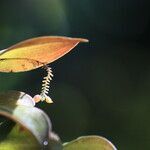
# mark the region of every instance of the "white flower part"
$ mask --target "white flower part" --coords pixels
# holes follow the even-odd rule
[[[45,67],[44,65],[44,70],[45,68],[47,72],[47,76],[44,77],[42,83],[42,87],[40,95],[39,94],[34,96],[33,99],[35,103],[37,103],[41,101],[46,101],[48,103],[53,103],[52,99],[48,96],[49,91],[49,87],[50,81],[51,81],[53,76],[51,68],[46,65]]]
[[[42,87],[41,94],[40,94],[42,97],[42,101],[43,101],[46,99],[47,93],[48,95],[50,82],[51,81],[53,76],[51,68],[47,66],[44,66],[44,68],[45,68],[47,72],[47,76],[44,77],[42,83]],[[43,100],[44,96],[45,98],[44,100]]]
[[[52,99],[48,96],[46,94],[45,101],[48,103],[53,103]]]

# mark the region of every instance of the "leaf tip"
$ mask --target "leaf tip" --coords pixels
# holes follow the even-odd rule
[[[78,40],[77,41],[86,43],[90,41],[88,39],[80,38],[74,38],[74,40]]]

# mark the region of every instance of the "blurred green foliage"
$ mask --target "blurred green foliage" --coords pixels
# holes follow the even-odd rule
[[[82,37],[90,39],[90,43],[76,47],[75,50],[50,65],[53,69],[54,77],[51,86],[50,94],[55,103],[51,105],[43,103],[37,105],[46,111],[51,117],[54,129],[64,141],[69,141],[77,136],[91,134],[98,134],[109,138],[115,144],[118,149],[125,150],[134,150],[149,149],[150,131],[150,120],[149,116],[150,110],[150,63],[149,58],[150,54],[149,49],[150,31],[149,8],[150,6],[149,1],[144,0],[142,1],[129,0],[123,1],[115,0],[84,0],[80,1],[68,0],[16,0],[12,1],[6,0],[0,0],[0,49],[3,49],[13,44],[25,39],[45,35],[62,35],[74,37]],[[34,95],[40,92],[42,76],[44,71],[40,69],[28,72],[12,74],[0,73],[0,90],[13,89],[24,91],[29,94]]]

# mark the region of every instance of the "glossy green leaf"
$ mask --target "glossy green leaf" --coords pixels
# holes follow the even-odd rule
[[[84,137],[77,138],[77,139],[70,142],[64,144],[63,150],[116,150],[115,146],[109,141],[105,138],[98,136],[82,136]]]
[[[61,149],[61,145],[59,139],[52,131],[51,123],[47,115],[41,110],[35,107],[34,106],[34,102],[31,96],[28,95],[22,92],[12,91],[8,91],[10,92],[6,92],[0,93],[0,114],[1,118],[0,129],[0,139],[1,143],[0,147],[4,146],[9,147],[13,144],[14,145],[18,148],[18,147],[22,146],[26,148],[28,144],[31,149],[31,147],[37,149],[37,144],[39,149],[44,148],[42,149],[59,150]]]

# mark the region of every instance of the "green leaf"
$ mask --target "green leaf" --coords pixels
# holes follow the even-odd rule
[[[52,132],[52,128],[51,123],[47,115],[41,110],[33,106],[35,105],[35,104],[31,96],[28,95],[22,92],[12,91],[8,91],[10,92],[6,92],[0,93],[0,117],[1,115],[0,122],[0,148],[4,146],[4,149],[10,149],[10,146],[14,147],[14,149],[38,149],[36,148],[43,149],[58,150],[62,149],[61,144],[58,137]]]
[[[77,139],[70,142],[64,143],[63,146],[63,150],[116,150],[115,146],[109,141],[106,138],[98,136],[84,136],[77,138]]]
[[[12,149],[10,150],[22,150],[29,149],[34,150],[38,150],[42,147],[40,145],[33,135],[27,130],[26,130],[23,128],[18,124],[16,124],[12,129],[9,134],[4,138],[6,139],[1,140],[0,145],[0,149],[8,150]],[[3,130],[5,131],[8,129]]]

